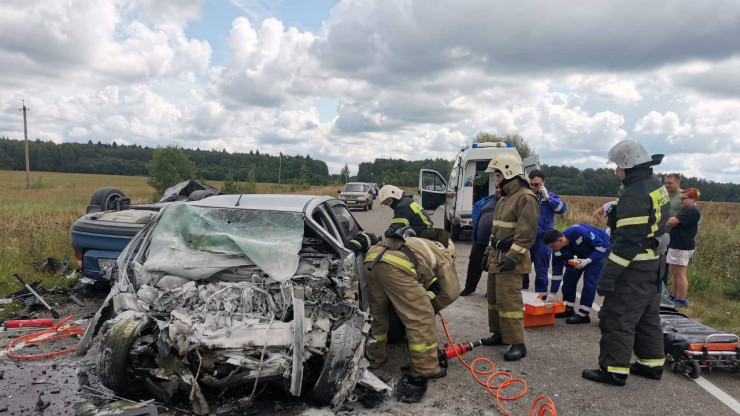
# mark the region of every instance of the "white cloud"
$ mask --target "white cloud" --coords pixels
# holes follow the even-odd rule
[[[29,137],[68,141],[111,141],[157,146],[172,143],[209,149],[309,155],[327,161],[332,171],[379,157],[452,157],[460,146],[481,131],[521,134],[539,154],[544,163],[602,168],[608,148],[620,140],[632,138],[642,141],[651,152],[668,154],[663,165],[686,173],[740,182],[740,32],[740,5],[716,1],[696,2],[681,0],[668,9],[664,5],[634,1],[543,1],[502,4],[470,0],[433,2],[417,0],[340,1],[317,33],[298,30],[276,15],[282,5],[262,0],[230,0],[245,13],[228,19],[232,25],[208,25],[215,14],[235,8],[228,4],[198,0],[48,0],[0,2],[0,61],[13,63],[13,69],[0,72],[0,136],[22,138],[21,99],[30,107]],[[210,60],[216,46],[228,56],[216,67]],[[201,20],[199,38],[194,37],[189,25]],[[686,31],[696,21],[702,21],[702,31]],[[336,113],[320,103],[336,103]]]

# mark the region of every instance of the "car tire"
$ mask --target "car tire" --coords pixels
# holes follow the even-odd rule
[[[453,241],[459,241],[460,239],[460,235],[462,230],[460,225],[457,225],[453,222],[450,227],[450,236]]]
[[[355,359],[357,354],[364,355],[364,345],[366,338],[362,332],[363,317],[356,315],[332,331],[329,348],[326,354],[322,370],[313,388],[308,394],[310,399],[318,403],[328,405],[339,405],[346,397],[335,397],[339,393],[349,394],[351,389],[343,387],[348,383],[354,383],[358,367]]]
[[[103,385],[112,390],[118,392],[130,390],[136,377],[129,368],[131,348],[141,332],[151,324],[147,318],[140,316],[133,316],[118,321],[111,325],[106,332],[100,346],[100,355],[98,365],[99,376]]]
[[[209,190],[195,190],[187,197],[191,201],[196,201],[204,199],[208,197],[216,195],[215,194],[215,193]]]
[[[110,187],[104,187],[96,190],[93,194],[90,201],[90,205],[96,205],[101,207],[101,211],[105,211],[117,209],[114,203],[116,199],[125,198],[125,194],[120,190],[116,188]]]

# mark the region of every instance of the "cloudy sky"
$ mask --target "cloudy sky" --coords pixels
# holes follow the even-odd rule
[[[543,163],[603,168],[609,147],[626,137],[644,142],[649,152],[668,155],[660,169],[740,184],[740,1],[533,0],[511,1],[495,0],[281,0],[3,0],[0,6],[0,136],[22,139],[21,99],[30,107],[29,136],[60,142],[89,140],[155,146],[175,143],[190,148],[310,155],[326,161],[335,173],[347,162],[355,173],[358,163],[380,157],[419,159],[434,157],[450,158],[479,131],[521,134],[540,155]]]

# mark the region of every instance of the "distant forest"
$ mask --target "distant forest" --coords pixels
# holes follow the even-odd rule
[[[28,143],[32,170],[39,171],[144,176],[148,176],[146,165],[151,159],[154,148],[131,145],[104,144],[99,142],[57,144],[50,141],[35,140]],[[181,149],[195,163],[198,177],[203,179],[223,181],[229,171],[238,181],[246,181],[249,170],[254,169],[256,182],[278,182],[278,156],[262,154],[257,151],[246,153],[228,153],[224,151]],[[547,189],[562,195],[602,196],[615,196],[619,182],[612,169],[606,168],[581,170],[574,167],[542,165],[542,169],[547,177]],[[392,184],[407,187],[417,187],[420,169],[434,169],[448,179],[453,162],[442,159],[411,161],[400,159],[376,159],[372,162],[360,162],[358,174],[349,180]],[[294,156],[282,155],[281,183],[290,183],[299,179],[301,167],[305,164],[309,172],[309,182],[313,185],[323,185],[340,179],[340,175],[329,175],[326,163],[307,156]],[[707,201],[740,202],[740,184],[722,183],[692,177],[682,179],[682,188],[696,187],[702,191],[701,199]],[[25,170],[23,141],[0,137],[0,170]]]
[[[58,144],[48,141],[29,141],[29,154],[32,170],[40,171],[141,176],[148,176],[146,165],[151,159],[155,148],[145,147],[138,145],[124,145],[96,143],[66,143]],[[280,163],[279,156],[262,154],[258,151],[246,153],[228,153],[224,151],[181,149],[195,164],[198,178],[210,180],[223,181],[229,171],[237,181],[246,181],[249,171],[253,168],[256,182],[278,182],[279,163],[282,164],[280,182],[289,183],[299,179],[301,167],[305,164],[309,172],[309,182],[313,185],[325,185],[329,180],[328,168],[325,162],[313,159],[309,156],[293,156],[283,155]],[[25,170],[25,163],[23,141],[0,138],[0,170]]]

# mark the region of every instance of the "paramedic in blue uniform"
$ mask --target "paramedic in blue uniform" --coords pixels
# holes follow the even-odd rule
[[[555,214],[564,214],[566,211],[566,203],[561,200],[559,196],[549,191],[545,187],[545,175],[541,170],[537,169],[532,171],[528,174],[531,189],[540,202],[540,215],[538,223],[538,230],[536,240],[530,250],[530,253],[535,270],[535,292],[541,296],[545,301],[548,291],[548,274],[552,253],[551,249],[545,244],[543,239],[546,232],[554,228]],[[529,288],[529,274],[524,274],[523,287],[525,289]]]
[[[552,271],[552,293],[547,297],[548,301],[554,300],[557,291],[561,280],[563,281],[563,299],[566,304],[566,311],[555,315],[558,318],[567,318],[566,323],[571,324],[581,324],[590,323],[589,315],[595,296],[597,286],[603,266],[603,261],[607,256],[610,245],[610,237],[604,230],[585,224],[577,224],[561,232],[557,230],[550,230],[544,236],[544,243],[553,250]],[[577,285],[583,274],[584,280],[578,312],[575,312],[575,305]],[[568,260],[577,260],[579,264],[575,266],[568,264]]]

